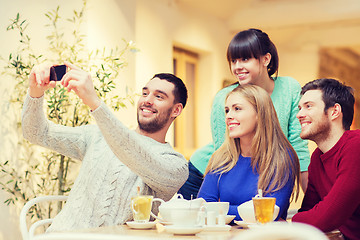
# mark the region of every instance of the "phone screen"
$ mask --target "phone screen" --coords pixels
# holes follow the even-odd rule
[[[66,72],[66,65],[60,65],[56,66],[52,66],[50,69],[50,81],[60,81],[65,74]]]

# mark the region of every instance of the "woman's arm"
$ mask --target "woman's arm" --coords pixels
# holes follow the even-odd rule
[[[300,86],[293,96],[292,106],[289,121],[288,135],[287,137],[290,143],[293,147],[297,154],[299,159],[300,169],[300,184],[303,191],[305,192],[307,187],[308,179],[308,167],[310,163],[310,155],[308,145],[308,141],[300,138],[301,126],[296,116],[298,112],[298,103],[300,99]]]
[[[200,198],[200,197],[207,201],[208,202],[215,202],[219,201],[219,189],[218,185],[219,181],[219,174],[209,173],[205,176],[205,177],[203,182],[201,186],[197,197]]]
[[[211,157],[214,152],[214,145],[212,142],[208,144],[195,151],[190,158],[190,161],[196,168],[198,170],[203,174],[204,174],[209,161]]]
[[[298,103],[300,99],[300,95],[301,87],[299,83],[294,79],[290,77],[278,77],[275,81],[275,87],[271,96],[281,127],[285,135],[296,152],[298,156],[300,165],[301,177],[301,186],[305,193],[306,190],[307,180],[307,172],[308,166],[310,162],[310,156],[308,146],[308,141],[300,138],[301,127],[299,121],[296,117],[298,110]]]

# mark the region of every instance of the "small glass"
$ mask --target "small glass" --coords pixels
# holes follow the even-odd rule
[[[152,208],[152,204],[153,196],[147,195],[140,195],[132,198],[131,203],[131,207],[133,214],[134,221],[140,223],[145,223],[149,221],[150,219],[150,213]]]
[[[261,224],[269,223],[269,222],[273,221],[274,211],[276,200],[276,198],[272,197],[255,197],[251,200],[253,200],[254,209],[255,217],[256,221]]]

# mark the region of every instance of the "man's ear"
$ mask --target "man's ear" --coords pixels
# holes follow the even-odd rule
[[[172,114],[171,112],[171,117],[175,118],[180,115],[183,109],[183,105],[180,103],[176,103],[173,107]]]
[[[331,109],[331,111],[330,116],[332,120],[336,119],[340,117],[342,113],[342,109],[340,104],[336,103],[335,104]]]

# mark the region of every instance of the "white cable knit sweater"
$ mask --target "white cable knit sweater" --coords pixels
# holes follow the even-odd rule
[[[115,117],[103,102],[92,114],[98,125],[89,125],[78,127],[69,127],[57,125],[46,119],[43,110],[43,98],[32,98],[28,95],[24,103],[22,115],[23,136],[30,141],[75,159],[82,160],[82,166],[63,209],[54,219],[52,224],[47,231],[60,231],[120,224],[132,219],[130,204],[131,198],[137,194],[137,186],[140,186],[141,194],[147,194],[168,201],[184,183],[188,176],[188,169],[186,160],[182,155],[174,151],[170,144],[163,144],[127,128]],[[157,206],[152,210],[157,213]]]

